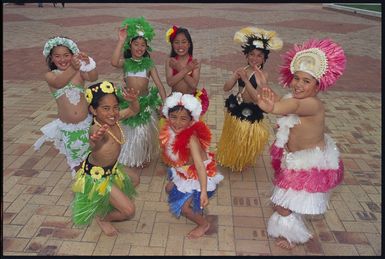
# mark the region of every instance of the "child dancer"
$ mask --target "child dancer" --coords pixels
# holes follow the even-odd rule
[[[168,201],[170,206],[170,210],[175,216],[179,217],[181,213],[189,219],[199,225],[187,235],[188,238],[193,239],[203,236],[210,226],[210,224],[203,214],[203,208],[208,205],[208,200],[214,193],[217,185],[224,177],[216,170],[216,163],[214,159],[214,154],[208,152],[211,138],[211,133],[209,129],[199,118],[202,110],[200,102],[192,95],[173,92],[166,100],[163,107],[163,114],[167,119],[160,132],[160,140],[164,162],[171,167],[168,172],[170,181],[166,187],[166,189],[169,194]]]
[[[138,18],[127,18],[122,22],[122,26],[119,30],[119,39],[111,60],[112,65],[119,68],[123,68],[126,87],[133,88],[139,91],[140,112],[135,116],[121,121],[125,136],[131,140],[122,146],[121,154],[119,158],[119,162],[129,167],[141,167],[146,166],[158,151],[158,141],[157,116],[156,111],[162,103],[161,99],[158,96],[158,91],[163,101],[167,96],[153,61],[150,57],[148,52],[152,49],[148,46],[155,34],[150,24],[142,17]],[[118,96],[120,100],[120,106],[122,109],[128,107],[128,103],[124,101],[121,95],[121,91],[118,91]],[[149,89],[149,78],[152,78],[156,86]]]
[[[35,150],[38,150],[45,141],[53,141],[55,146],[62,154],[66,155],[67,162],[72,171],[72,176],[74,176],[75,170],[85,158],[89,151],[88,132],[92,118],[88,111],[88,106],[84,94],[84,89],[85,81],[95,81],[98,77],[94,60],[79,50],[75,42],[68,38],[64,37],[55,37],[48,40],[45,44],[43,52],[50,71],[45,74],[45,79],[53,96],[56,101],[58,109],[58,118],[42,127],[41,130],[44,135],[37,140],[34,145]]]
[[[268,126],[265,122],[263,112],[255,103],[252,98],[260,91],[261,85],[257,84],[254,74],[256,70],[262,70],[268,58],[270,50],[278,50],[282,48],[282,40],[276,36],[276,32],[253,27],[246,27],[235,33],[234,38],[235,42],[240,43],[247,62],[247,66],[238,68],[230,79],[224,85],[224,91],[230,91],[238,81],[238,95],[231,94],[225,101],[226,111],[221,137],[218,143],[217,156],[218,162],[222,165],[228,167],[233,171],[241,172],[245,167],[255,163],[258,155],[262,153],[269,136]],[[263,84],[267,83],[267,72],[263,71],[266,80]]]
[[[271,199],[274,204],[275,211],[269,220],[267,231],[270,236],[277,238],[276,244],[281,247],[289,249],[294,247],[296,243],[305,243],[313,237],[302,220],[302,214],[322,214],[326,212],[331,190],[343,181],[343,164],[336,145],[332,138],[325,131],[325,109],[323,103],[317,96],[318,92],[328,90],[342,74],[345,68],[346,61],[343,49],[335,43],[328,39],[317,40],[313,39],[299,45],[295,45],[293,49],[287,52],[284,57],[284,63],[280,72],[280,80],[284,87],[290,86],[292,92],[278,101],[274,99],[274,93],[269,89],[263,89],[262,94],[256,97],[258,104],[265,112],[284,116],[276,121],[279,126],[276,139],[271,148],[272,165],[275,171],[273,183],[274,189]],[[264,78],[260,72],[257,77]]]
[[[167,43],[171,44],[171,50],[170,57],[166,59],[165,66],[167,84],[171,87],[172,92],[180,92],[184,94],[191,94],[198,98],[202,105],[202,115],[207,111],[209,104],[209,100],[206,89],[199,90],[198,85],[200,77],[200,71],[201,65],[197,59],[193,58],[193,43],[189,32],[186,28],[178,27],[175,25],[169,29],[166,34],[166,39]]]
[[[90,129],[90,141],[91,151],[88,155],[76,174],[76,180],[72,187],[75,195],[72,207],[72,212],[73,220],[75,225],[89,225],[94,217],[104,233],[109,236],[117,234],[117,230],[112,226],[111,221],[120,221],[128,219],[135,212],[135,207],[131,199],[136,193],[129,177],[124,173],[123,166],[117,162],[118,157],[121,149],[121,145],[125,143],[125,138],[118,122],[119,119],[135,115],[139,110],[139,104],[137,100],[137,92],[133,91],[123,92],[124,99],[132,101],[132,107],[119,111],[118,98],[116,94],[116,90],[112,83],[106,81],[90,86],[86,91],[86,96],[90,111],[94,117],[93,124]]]

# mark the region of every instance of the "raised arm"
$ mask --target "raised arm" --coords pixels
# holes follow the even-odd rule
[[[313,97],[309,97],[302,99],[290,98],[286,99],[282,99],[276,102],[275,99],[275,95],[271,89],[267,88],[263,88],[261,92],[257,97],[257,103],[260,108],[266,112],[278,115],[296,114],[300,116],[309,116],[314,115],[319,112],[319,111],[323,106],[319,99]]]
[[[125,109],[119,111],[119,120],[134,116],[140,111],[140,105],[138,100],[139,90],[136,90],[132,88],[127,89],[123,87],[122,90],[123,97],[125,100],[130,102],[130,106]]]
[[[95,61],[86,54],[82,52],[80,52],[77,54],[79,59],[83,62],[84,66],[82,65],[80,68],[80,73],[84,81],[85,80],[91,82],[93,82],[97,80],[98,78],[98,73],[96,69],[96,65]]]
[[[59,74],[56,74],[52,72],[47,72],[45,75],[45,80],[47,81],[48,85],[54,88],[58,89],[62,88],[67,85],[80,69],[80,62],[79,58],[75,55],[74,54],[71,60],[71,66],[69,66],[66,70]]]
[[[124,27],[119,28],[118,35],[118,41],[111,58],[111,65],[115,67],[119,68],[123,67],[124,61],[123,54],[122,52],[127,35],[127,25]]]
[[[110,127],[106,124],[105,124],[101,127],[97,127],[99,126],[94,125],[90,128],[89,141],[92,151],[97,151],[102,146],[105,141],[105,134],[109,128]]]
[[[223,87],[223,90],[227,92],[228,91],[229,91],[234,87],[237,82],[238,78],[239,80],[240,78],[239,72],[243,70],[244,72],[244,68],[238,68],[238,69],[234,71],[232,75],[225,83]]]

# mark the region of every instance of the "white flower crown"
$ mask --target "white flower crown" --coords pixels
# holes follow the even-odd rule
[[[56,46],[62,45],[68,47],[71,51],[74,54],[79,52],[79,49],[76,43],[70,39],[62,37],[56,37],[51,39],[50,39],[45,43],[43,51],[43,54],[46,58],[50,53],[52,48],[53,48]]]
[[[195,121],[199,121],[199,118],[202,111],[202,107],[201,104],[197,98],[190,94],[183,94],[179,92],[173,92],[170,96],[166,98],[162,111],[164,116],[168,119],[168,115],[169,109],[170,109],[178,105],[181,105],[185,108],[191,112],[191,115]]]

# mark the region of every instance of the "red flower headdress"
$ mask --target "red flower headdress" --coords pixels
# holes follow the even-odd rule
[[[180,29],[176,26],[174,25],[169,29],[167,30],[166,35],[166,41],[167,43],[171,43],[171,41],[175,38],[177,30]]]

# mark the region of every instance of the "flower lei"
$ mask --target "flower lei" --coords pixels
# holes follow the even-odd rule
[[[103,83],[99,83],[89,86],[87,90],[86,88],[85,95],[85,97],[87,101],[88,104],[91,104],[95,93],[96,95],[99,91],[99,88],[103,93],[107,94],[111,94],[115,92],[115,95],[117,91],[116,89],[111,82],[105,81],[101,82]]]
[[[49,55],[53,47],[60,46],[60,45],[68,47],[71,51],[74,54],[79,52],[79,49],[75,42],[70,39],[62,37],[57,37],[50,39],[45,43],[43,51],[43,54],[46,58]]]
[[[171,41],[175,38],[177,30],[180,29],[176,26],[174,25],[169,29],[167,30],[166,35],[166,41],[167,43],[171,43]]]
[[[149,57],[144,57],[139,60],[138,60],[131,58],[125,59],[123,67],[124,72],[130,72],[134,73],[145,70],[149,71],[150,70],[154,67],[154,63],[152,59]]]

